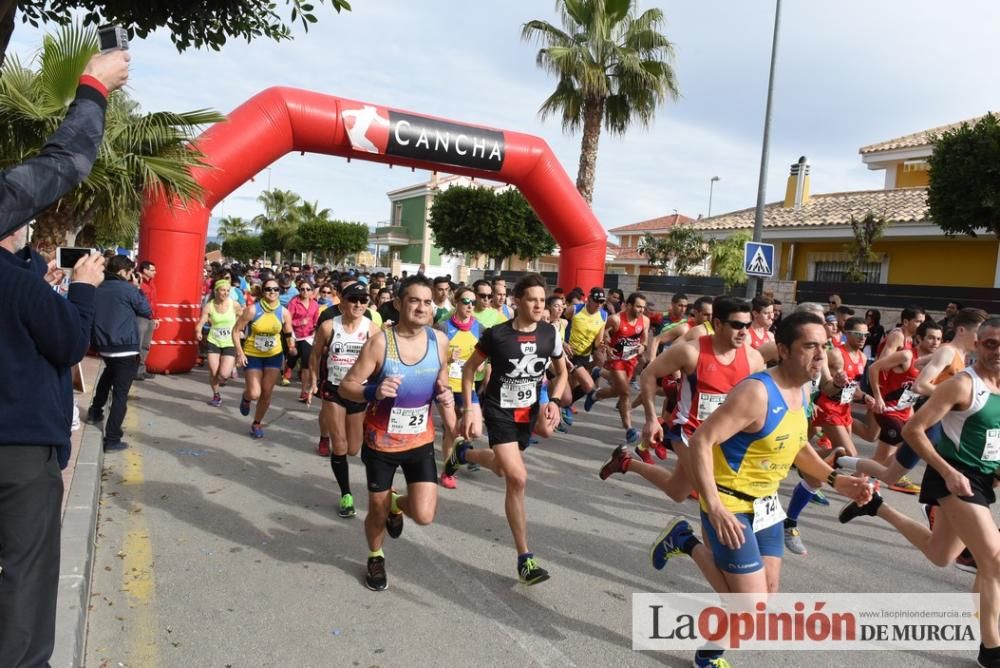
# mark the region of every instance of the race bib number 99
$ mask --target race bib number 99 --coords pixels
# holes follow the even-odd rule
[[[517,383],[501,385],[500,392],[501,408],[524,408],[529,407],[534,404],[537,399],[537,384],[533,381],[528,381]]]
[[[708,394],[704,393],[699,395],[697,417],[698,421],[703,421],[709,417],[726,399],[727,394]]]
[[[429,406],[420,406],[422,407],[411,408],[393,407],[390,412],[388,430],[389,433],[407,435],[420,434],[426,430],[429,413]]]

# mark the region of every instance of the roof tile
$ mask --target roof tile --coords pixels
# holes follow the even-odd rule
[[[892,139],[864,146],[858,150],[862,155],[886,151],[929,146],[936,137],[947,132],[959,128],[964,122],[973,125],[984,116],[979,116],[973,118],[913,133]]]
[[[643,232],[661,229],[667,229],[677,224],[686,224],[695,222],[693,219],[682,214],[671,214],[671,215],[660,217],[610,229],[608,231],[613,234],[619,234],[623,232]]]

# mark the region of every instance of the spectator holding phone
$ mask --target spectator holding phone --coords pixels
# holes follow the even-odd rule
[[[35,157],[0,173],[0,300],[5,306],[0,323],[0,474],[0,616],[0,658],[5,665],[46,666],[53,650],[59,566],[61,496],[64,490],[60,471],[69,461],[73,399],[70,369],[82,359],[90,343],[96,288],[103,281],[104,259],[95,253],[77,261],[66,299],[52,289],[57,272],[27,245],[27,225],[39,213],[79,184],[90,172],[103,136],[107,93],[123,86],[128,77],[128,53],[111,51],[90,58],[65,119]]]

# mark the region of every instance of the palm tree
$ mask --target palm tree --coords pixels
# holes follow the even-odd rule
[[[240,217],[234,216],[228,216],[221,219],[217,232],[217,237],[224,240],[249,234],[252,228],[249,222]]]
[[[201,110],[183,113],[162,112],[141,114],[137,103],[120,89],[109,96],[104,138],[91,173],[84,182],[37,217],[33,232],[34,242],[40,249],[73,242],[81,236],[102,244],[133,243],[146,190],[157,190],[185,201],[201,197],[203,191],[188,169],[201,164],[200,155],[188,144],[201,125],[225,120],[217,111]],[[0,139],[0,168],[17,163],[36,152],[61,123],[84,66],[97,48],[95,32],[72,25],[44,38],[43,45],[33,62],[38,71],[23,65],[14,57],[7,58],[0,77],[0,120],[8,129]]]
[[[602,124],[612,134],[623,135],[634,121],[648,128],[659,105],[679,95],[673,66],[673,45],[660,31],[664,23],[663,11],[653,8],[635,16],[635,0],[556,0],[564,28],[560,29],[545,21],[533,20],[523,25],[521,37],[525,40],[537,39],[545,47],[539,50],[536,60],[537,66],[558,76],[557,88],[542,105],[539,113],[543,119],[551,114],[561,114],[563,129],[568,132],[583,129],[577,184],[578,190],[589,204],[592,200],[599,138]]]
[[[251,222],[254,227],[262,231],[271,228],[294,228],[298,222],[296,208],[301,204],[301,197],[292,191],[275,189],[262,191],[257,200],[264,206],[264,213],[254,217]]]

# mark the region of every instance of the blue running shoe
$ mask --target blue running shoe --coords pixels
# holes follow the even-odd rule
[[[264,438],[264,432],[259,422],[254,422],[251,426],[250,433],[253,438],[260,439]]]
[[[596,395],[598,391],[594,390],[587,394],[585,399],[584,408],[586,412],[590,412],[597,400]]]
[[[564,407],[562,410],[563,423],[564,421],[567,426],[572,426],[573,422],[573,413],[569,407]]]
[[[718,656],[713,658],[703,657],[697,652],[693,664],[694,668],[732,668],[731,664],[726,659],[721,656]]]
[[[601,375],[601,369],[599,366],[595,366],[595,367],[591,369],[590,374],[595,385],[599,382]]]
[[[829,506],[830,502],[821,491],[817,491],[810,499],[810,503],[822,506]]]
[[[650,559],[653,566],[656,570],[662,570],[666,565],[669,559],[686,554],[680,548],[694,535],[690,525],[683,517],[677,517],[670,522],[657,538],[650,550]]]
[[[240,413],[244,416],[249,416],[251,402],[244,396],[241,397],[241,401],[239,405],[239,409]]]
[[[636,444],[639,440],[640,434],[638,430],[634,428],[630,428],[626,430],[626,442],[628,445],[632,445]]]

